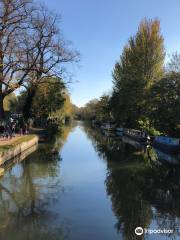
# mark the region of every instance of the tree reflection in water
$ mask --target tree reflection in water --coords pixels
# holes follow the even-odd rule
[[[60,219],[59,213],[53,210],[54,205],[59,201],[59,198],[64,191],[59,176],[61,158],[59,152],[66,140],[73,126],[66,126],[62,131],[61,136],[56,136],[49,144],[41,144],[36,152],[31,155],[23,162],[11,168],[0,181],[0,239],[13,240],[35,239],[52,240],[56,239],[60,240],[68,239],[69,228],[67,222],[61,222],[57,220]]]
[[[144,228],[169,229],[173,229],[174,233],[168,236],[171,239],[177,239],[180,235],[178,231],[180,224],[180,168],[177,166],[162,164],[158,162],[158,158],[156,161],[151,161],[155,154],[153,149],[144,150],[146,148],[136,149],[132,145],[120,141],[116,141],[111,138],[108,138],[102,135],[100,131],[85,126],[84,129],[93,143],[95,149],[101,158],[107,161],[107,176],[105,181],[107,192],[111,199],[114,213],[117,219],[117,222],[115,226],[118,232],[122,232],[124,239],[128,240],[141,239],[145,239],[145,236],[136,236],[134,232],[135,228],[139,226]],[[152,223],[154,227],[150,227]]]

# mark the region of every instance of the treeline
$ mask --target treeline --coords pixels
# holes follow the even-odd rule
[[[115,64],[112,75],[113,77],[113,88],[111,94],[102,96],[99,100],[94,100],[89,103],[83,108],[79,110],[82,118],[94,119],[98,121],[115,121],[118,126],[122,126],[130,128],[144,129],[153,134],[157,134],[161,133],[176,136],[180,136],[180,55],[177,53],[173,54],[169,61],[165,66],[165,53],[164,40],[160,30],[160,22],[157,20],[149,20],[145,19],[140,24],[137,32],[134,36],[130,37],[128,42],[123,50],[119,60]]]
[[[71,110],[65,110],[65,106],[69,109],[70,101],[66,85],[68,81],[64,82],[65,68],[68,63],[79,61],[79,56],[78,52],[74,50],[64,38],[60,26],[60,15],[50,11],[43,5],[41,5],[32,0],[0,0],[0,120],[4,120],[6,116],[5,112],[7,108],[7,99],[9,98],[8,102],[12,102],[11,99],[14,98],[14,92],[22,92],[18,98],[20,105],[16,106],[23,114],[24,119],[27,120],[32,117],[41,118],[47,118],[47,116],[57,113],[60,110],[69,112]]]
[[[106,94],[103,95],[99,98],[101,99],[94,99],[89,102],[84,106],[86,107],[77,108],[75,112],[76,112],[76,115],[77,119],[86,120],[95,120],[100,123],[110,121],[108,120],[112,120],[110,105],[110,95]]]

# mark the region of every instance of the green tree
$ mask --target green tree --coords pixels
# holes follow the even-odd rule
[[[97,109],[98,99],[92,99],[92,100],[88,102],[85,106],[86,107],[81,108],[80,111],[81,118],[85,120],[91,120],[95,119],[97,111]]]
[[[110,96],[107,94],[103,94],[100,98],[97,104],[97,108],[96,106],[97,111],[96,116],[96,120],[100,122],[106,122],[113,119],[110,118],[112,118],[110,110],[110,104],[109,106]]]
[[[83,108],[77,109],[78,113],[77,114],[81,116],[82,119],[87,120],[95,120],[99,122],[105,122],[113,119],[111,115],[109,101],[110,103],[110,95],[108,94],[104,94],[98,99],[94,99],[88,102]]]
[[[180,81],[180,73],[169,73],[163,78],[154,85],[151,90],[151,115],[150,113],[151,120],[156,128],[161,131],[168,134],[179,137],[180,135]]]
[[[18,100],[17,96],[13,93],[12,93],[8,95],[4,98],[3,104],[4,106],[4,110],[9,112],[14,111],[15,111],[18,104]]]
[[[164,59],[165,55],[164,46],[164,41],[162,36],[160,32],[160,22],[157,20],[148,20],[146,19],[141,22],[136,35],[130,38],[127,45],[126,45],[120,58],[119,62],[117,62],[113,71],[113,82],[114,86],[111,101],[111,107],[115,118],[118,123],[124,125],[128,127],[137,127],[139,121],[147,117],[150,110],[148,106],[149,104],[149,96],[148,92],[153,84],[161,79],[164,73]]]
[[[56,78],[48,78],[47,80],[40,85],[38,87],[36,93],[34,97],[32,106],[31,111],[33,117],[37,119],[37,118],[42,119],[47,119],[48,117],[53,115],[53,113],[62,108],[65,100],[63,94],[65,87],[63,82]]]
[[[63,91],[62,95],[63,99],[63,107],[62,105],[60,109],[58,106],[58,109],[54,111],[51,115],[53,117],[58,118],[59,121],[63,123],[67,123],[69,121],[73,118],[74,112],[73,105],[72,105],[70,97],[67,91]]]

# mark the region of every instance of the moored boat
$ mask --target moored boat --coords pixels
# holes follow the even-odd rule
[[[94,128],[99,127],[101,124],[99,121],[93,120],[92,119],[91,126]]]
[[[133,129],[125,129],[124,131],[124,135],[135,140],[136,141],[146,143],[148,141],[148,137],[146,133],[142,131]]]
[[[170,164],[180,164],[180,155],[174,154],[170,154],[169,152],[169,154],[164,152],[157,149],[155,149],[158,159],[158,160],[163,161],[165,161]]]
[[[123,137],[124,132],[124,128],[120,127],[119,127],[115,129],[115,133],[117,137]]]
[[[148,145],[141,143],[143,142],[137,141],[135,140],[126,136],[123,136],[122,138],[122,142],[130,144],[130,145],[139,150],[141,150],[145,151],[148,146]]]
[[[115,127],[115,124],[109,123],[105,123],[101,125],[101,129],[107,131],[113,131]]]
[[[153,144],[151,144],[155,147],[167,152],[167,151],[170,152],[180,152],[180,139],[173,138],[165,136],[156,136],[154,139]]]

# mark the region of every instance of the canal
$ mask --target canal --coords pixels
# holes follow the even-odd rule
[[[0,178],[0,239],[5,240],[73,240],[104,240],[165,239],[180,239],[179,227],[180,223],[180,171],[178,165],[166,163],[158,160],[157,154],[151,149],[147,150],[135,145],[120,141],[115,141],[102,135],[99,131],[86,126],[80,122],[70,126],[66,126],[60,135],[47,144],[40,144],[37,150],[32,153],[23,160],[8,168],[4,176]],[[137,237],[134,232],[137,226],[152,231]],[[168,233],[155,234],[153,230],[173,230]],[[172,156],[172,160],[178,160]]]

